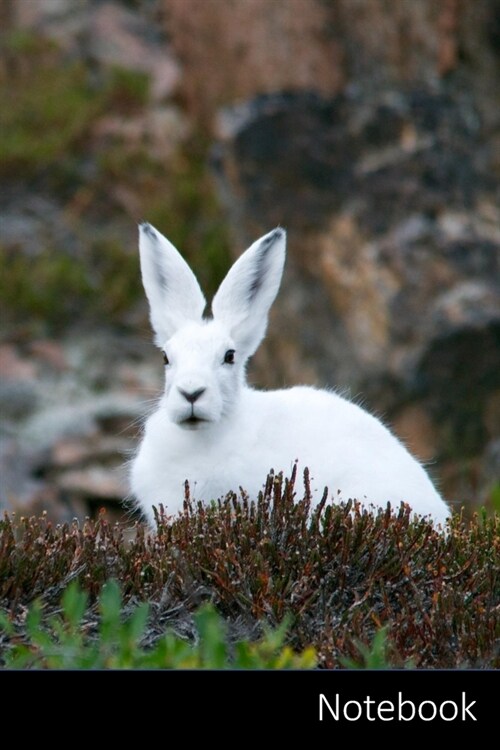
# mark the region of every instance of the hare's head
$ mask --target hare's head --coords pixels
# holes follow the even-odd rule
[[[236,403],[245,378],[245,366],[248,359],[256,350],[266,332],[268,313],[278,291],[284,266],[286,237],[285,231],[278,228],[256,241],[235,263],[222,283],[212,302],[212,317],[204,317],[206,302],[195,276],[173,245],[148,223],[140,226],[140,251],[142,278],[150,306],[150,318],[155,334],[155,342],[164,354],[166,380],[164,405],[170,419],[181,426],[191,429],[199,429],[220,421],[229,414]]]

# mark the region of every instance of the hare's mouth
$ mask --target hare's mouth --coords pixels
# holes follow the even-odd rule
[[[192,415],[181,422],[180,421],[180,425],[188,428],[189,429],[196,429],[208,423],[209,420],[204,419],[200,417],[194,416],[196,415]]]

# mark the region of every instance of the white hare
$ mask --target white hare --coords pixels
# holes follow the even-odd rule
[[[319,501],[326,485],[334,502],[354,498],[367,505],[398,508],[402,500],[408,503],[415,512],[442,523],[449,515],[448,507],[436,491],[424,469],[379,420],[351,402],[331,392],[303,386],[267,392],[252,389],[246,384],[245,369],[248,358],[255,352],[266,332],[268,313],[279,289],[285,258],[286,232],[279,227],[255,242],[233,265],[212,301],[212,317],[203,317],[206,302],[195,276],[172,244],[148,223],[140,226],[140,252],[142,277],[149,304],[156,345],[164,352],[166,385],[157,409],[147,421],[142,442],[131,466],[131,490],[144,514],[153,522],[153,505],[163,504],[170,515],[182,508],[185,483],[188,479],[193,499],[209,502],[241,487],[255,499],[271,469],[289,476],[296,460],[300,470],[309,467],[314,497]]]

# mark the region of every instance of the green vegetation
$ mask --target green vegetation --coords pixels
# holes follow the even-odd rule
[[[210,507],[192,506],[187,488],[184,512],[171,520],[159,509],[156,534],[137,523],[133,540],[126,542],[122,528],[108,525],[104,517],[80,526],[77,522],[54,527],[43,518],[14,521],[6,516],[0,526],[0,609],[11,623],[11,635],[0,636],[0,649],[6,662],[12,645],[35,642],[26,620],[26,608],[40,600],[35,629],[48,628],[53,643],[59,632],[52,619],[60,612],[61,595],[71,581],[76,580],[89,597],[79,605],[79,629],[94,634],[94,647],[102,640],[102,604],[98,605],[101,590],[110,578],[120,582],[124,627],[143,634],[139,651],[157,648],[168,630],[197,639],[191,618],[204,601],[210,601],[227,625],[229,652],[235,658],[234,642],[261,639],[266,627],[282,634],[287,623],[286,644],[305,664],[313,648],[320,667],[390,667],[445,668],[500,667],[500,540],[498,516],[479,516],[468,522],[456,515],[444,534],[424,520],[411,521],[408,508],[370,514],[351,504],[332,506],[323,502],[312,511],[306,473],[304,498],[296,500],[294,476],[289,482],[272,475],[257,502],[231,495]],[[141,602],[148,602],[150,615],[136,614],[145,628],[128,620]],[[276,653],[279,662],[283,641],[278,641]]]
[[[7,59],[6,72],[0,79],[0,99],[9,105],[0,107],[0,129],[2,133],[0,144],[0,176],[23,180],[41,175],[42,168],[50,168],[49,185],[54,183],[54,176],[60,171],[67,173],[71,164],[76,171],[78,163],[74,160],[92,146],[89,142],[92,127],[98,117],[110,112],[124,115],[139,111],[145,106],[148,98],[149,80],[143,73],[111,67],[102,81],[93,82],[89,70],[80,62],[67,61],[53,42],[25,32],[17,32],[9,37],[3,54]]]
[[[138,298],[142,291],[138,255],[124,252],[118,240],[94,238],[83,257],[80,255],[73,257],[47,248],[33,258],[27,258],[17,249],[0,247],[0,260],[3,270],[0,280],[0,298],[6,309],[5,315],[8,320],[14,309],[17,316],[21,313],[30,318],[30,323],[33,328],[37,321],[57,331],[64,327],[68,321],[77,320],[83,309],[89,320],[117,318],[129,308],[132,300]]]
[[[22,34],[10,38],[9,53],[9,72],[1,82],[0,96],[7,106],[0,107],[0,127],[2,134],[0,145],[0,176],[26,179],[33,176],[39,170],[62,159],[71,159],[72,151],[88,131],[90,124],[103,104],[103,97],[94,95],[88,85],[84,68],[78,62],[62,66],[58,62],[56,48],[51,43]]]
[[[51,220],[38,216],[39,236],[31,238],[35,250],[24,247],[23,241],[4,241],[0,248],[0,314],[5,324],[44,328],[47,335],[76,323],[102,321],[121,324],[135,304],[143,301],[136,247],[136,222],[148,219],[173,240],[197,270],[208,294],[214,291],[229,263],[228,239],[224,221],[207,168],[208,143],[200,132],[174,138],[172,147],[164,154],[155,147],[146,126],[150,112],[149,79],[144,73],[115,67],[92,69],[80,61],[69,60],[54,42],[23,32],[8,36],[0,62],[0,131],[0,177],[6,186],[5,195],[16,195],[16,211],[28,209],[33,196],[40,196],[51,205]],[[64,246],[54,224],[64,222]]]
[[[125,620],[122,616],[122,598],[118,584],[111,580],[102,589],[98,604],[100,619],[97,633],[90,633],[85,615],[88,598],[76,583],[70,584],[64,592],[61,603],[62,615],[52,616],[45,626],[42,622],[42,605],[36,601],[29,609],[26,616],[25,636],[19,637],[16,628],[5,614],[0,617],[0,635],[10,639],[4,654],[4,666],[11,669],[130,669],[134,668],[149,669],[301,669],[313,668],[316,663],[314,651],[310,648],[298,655],[283,644],[287,626],[268,632],[258,642],[238,641],[229,650],[224,622],[211,605],[205,605],[195,613],[196,641],[192,644],[168,631],[150,648],[143,647],[150,608],[146,602],[136,606]]]
[[[491,496],[491,503],[493,508],[496,513],[500,514],[500,483],[497,482],[492,486],[490,494]]]
[[[47,249],[32,259],[26,258],[21,252],[11,249],[0,247],[0,261],[3,271],[0,277],[0,295],[2,306],[6,308],[4,314],[7,319],[10,311],[15,310],[15,315],[24,315],[45,320],[49,324],[57,325],[61,315],[65,316],[76,313],[75,304],[79,305],[89,300],[92,291],[87,278],[83,264],[77,263],[71,258],[63,254],[55,253]]]
[[[390,654],[391,650],[391,645],[388,639],[388,631],[387,627],[383,627],[375,633],[372,643],[369,645],[359,641],[354,644],[357,651],[356,657],[344,657],[339,660],[342,666],[349,669],[364,669],[377,670],[390,668],[392,661]],[[412,668],[414,664],[413,660],[409,660],[402,665],[406,668]],[[395,657],[397,660],[397,653]]]

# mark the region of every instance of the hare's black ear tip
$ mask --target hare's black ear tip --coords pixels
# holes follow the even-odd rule
[[[283,227],[279,226],[272,231],[271,235],[272,239],[272,243],[280,243],[285,246],[287,239],[287,232]]]
[[[286,230],[281,227],[278,227],[271,231],[263,238],[264,244],[268,247],[272,246],[275,243],[281,240],[286,240]]]
[[[154,229],[150,223],[146,222],[142,222],[140,223],[139,224],[139,230],[140,234],[144,234],[151,238],[156,238],[156,234]]]

